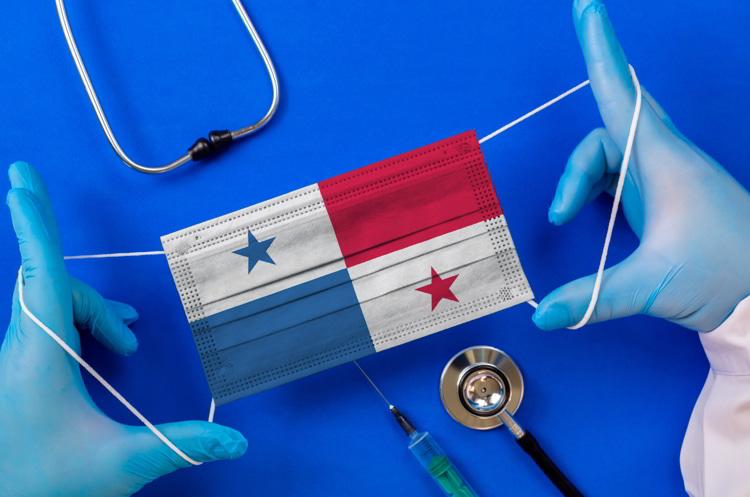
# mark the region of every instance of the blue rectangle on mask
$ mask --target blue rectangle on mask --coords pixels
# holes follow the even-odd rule
[[[201,355],[205,353],[212,357],[202,357],[204,366],[210,365],[211,370],[205,369],[217,404],[223,404],[242,397],[376,352],[347,270],[343,269],[206,317],[198,322],[192,324]],[[211,344],[202,345],[201,334],[209,332]]]

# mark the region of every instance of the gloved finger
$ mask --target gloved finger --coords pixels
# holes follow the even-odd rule
[[[573,151],[568,161],[564,172],[559,181],[556,192],[547,216],[552,224],[561,225],[569,221],[578,214],[585,204],[607,189],[618,171],[622,157],[618,148],[604,128],[598,128],[589,133]]]
[[[57,226],[46,186],[46,185],[38,171],[27,163],[20,161],[12,164],[9,169],[8,174],[10,182],[12,188],[21,188],[31,191],[39,201],[40,209],[46,225],[50,230],[50,236],[59,244],[59,235]]]
[[[73,315],[75,324],[78,329],[89,331],[98,341],[114,352],[124,355],[131,355],[137,350],[138,342],[135,336],[127,325],[135,321],[138,317],[137,310],[126,304],[105,299],[95,290],[86,284],[74,278],[71,278],[71,285],[73,300]]]
[[[605,271],[598,301],[589,323],[594,323],[638,314],[647,309],[659,285],[659,271],[646,262],[637,251],[620,263]],[[571,282],[553,291],[541,301],[532,318],[534,322],[542,330],[561,329],[578,323],[585,314],[591,298],[595,279],[595,274]]]
[[[72,325],[72,309],[68,277],[57,238],[57,229],[47,195],[39,178],[28,165],[17,163],[9,167],[9,176],[13,186],[8,193],[6,202],[9,208],[20,251],[24,284],[23,292],[26,303],[39,319],[53,330],[69,345],[75,349],[79,347],[78,333]],[[20,325],[26,321],[22,319],[14,321],[12,337],[19,343],[28,345],[30,353],[37,354],[37,361],[42,360],[47,368],[57,363],[63,368],[69,368],[64,352],[36,326],[28,327]]]
[[[60,247],[53,238],[42,213],[42,207],[36,196],[29,190],[17,188],[12,188],[8,193],[6,202],[10,210],[13,225],[17,238],[22,262],[25,285],[28,294],[43,292],[43,288],[52,286],[56,278],[65,277],[65,272]]]
[[[65,270],[59,247],[51,238],[41,211],[38,199],[31,191],[19,188],[13,188],[8,192],[7,200],[21,255],[23,279],[23,294],[26,305],[39,319],[57,333],[60,338],[77,351],[79,344],[79,338],[75,329],[71,326],[72,309],[68,284],[69,278]],[[20,289],[17,285],[14,297],[14,318],[6,336],[6,342],[23,346],[28,353],[35,354],[37,364],[43,364],[49,369],[59,366],[70,372],[65,353],[36,326],[22,316],[20,309]],[[32,324],[24,327],[23,323]]]
[[[33,291],[34,279],[47,277],[55,278],[65,272],[57,232],[57,228],[44,184],[34,169],[26,163],[16,162],[9,167],[8,174],[11,184],[7,200],[18,242],[24,267],[24,278],[29,286],[29,291]],[[48,279],[41,283],[49,283]]]
[[[200,421],[187,421],[158,425],[159,430],[172,442],[191,458],[199,462],[209,462],[239,458],[246,452],[248,444],[243,435],[235,430],[218,424]],[[132,437],[131,450],[133,463],[145,480],[150,481],[179,469],[190,467],[192,465],[183,459],[145,428],[138,428],[136,436]]]
[[[635,102],[635,91],[625,54],[617,38],[607,13],[606,8],[601,0],[575,0],[573,6],[573,14],[575,26],[586,63],[592,87],[601,115],[612,136],[622,149],[626,141]]]

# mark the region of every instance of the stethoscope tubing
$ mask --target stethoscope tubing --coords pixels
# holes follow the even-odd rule
[[[66,11],[64,0],[56,0],[57,11],[62,29],[71,54],[87,94],[103,131],[114,151],[126,165],[139,172],[149,174],[161,174],[175,169],[193,160],[201,160],[212,156],[229,145],[232,141],[253,134],[268,124],[276,112],[279,104],[280,95],[278,76],[270,55],[240,0],[232,0],[237,12],[250,35],[264,63],[272,88],[272,98],[271,103],[264,116],[252,124],[235,130],[222,130],[210,132],[208,138],[201,138],[184,154],[175,160],[162,165],[152,166],[143,165],[130,158],[119,143],[100,102],[77,45]]]
[[[548,454],[544,450],[538,441],[532,433],[522,427],[510,414],[505,411],[501,411],[498,415],[502,420],[505,425],[515,438],[517,443],[542,471],[548,479],[560,492],[565,497],[584,497],[581,491],[576,487]]]

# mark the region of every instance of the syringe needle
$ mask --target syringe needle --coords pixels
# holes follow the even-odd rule
[[[478,497],[445,453],[429,433],[417,431],[414,425],[392,404],[388,400],[379,388],[356,360],[352,361],[367,381],[387,405],[389,410],[397,422],[409,438],[408,448],[447,496],[452,497]]]
[[[388,400],[383,393],[374,382],[370,377],[364,370],[358,362],[358,361],[354,360],[353,362],[368,382],[376,392],[379,395],[389,408],[390,410],[393,406]]]

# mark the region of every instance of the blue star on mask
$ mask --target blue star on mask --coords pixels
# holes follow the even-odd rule
[[[234,253],[248,258],[248,274],[251,272],[258,262],[265,262],[276,265],[272,258],[268,254],[268,249],[275,239],[275,236],[259,242],[252,233],[248,230],[248,246],[234,251],[232,252]]]

